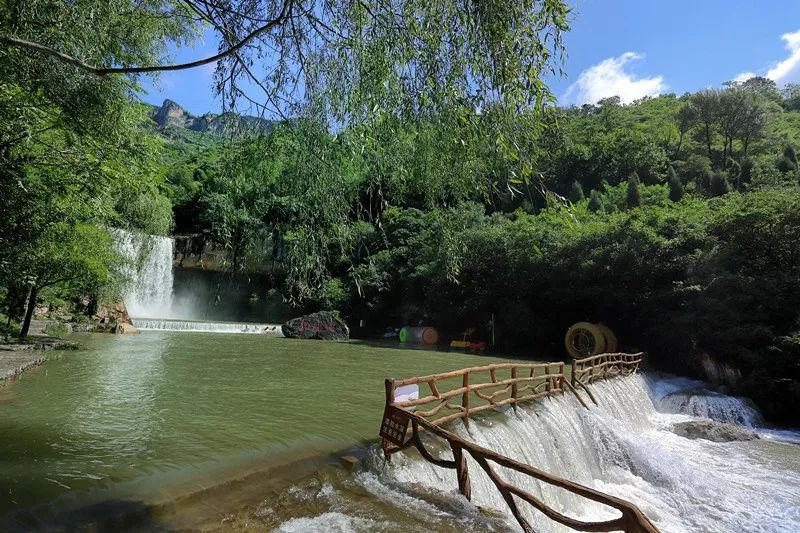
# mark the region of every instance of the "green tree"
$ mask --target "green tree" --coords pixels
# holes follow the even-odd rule
[[[633,172],[628,178],[627,183],[628,185],[626,197],[626,207],[629,209],[641,206],[641,201],[639,188],[640,182],[639,178],[636,172]]]
[[[590,196],[590,200],[588,206],[588,210],[592,212],[597,212],[604,213],[605,211],[604,205],[600,193],[596,190],[592,190]]]
[[[84,223],[72,224],[57,223],[48,227],[38,240],[33,263],[27,274],[27,281],[30,286],[26,313],[21,326],[20,339],[27,335],[38,296],[43,289],[58,285],[68,287],[72,294],[89,294],[112,290],[120,270],[120,260],[114,249],[111,235],[103,228]]]
[[[677,202],[681,200],[684,194],[684,188],[682,182],[680,178],[671,166],[670,167],[668,173],[669,199],[674,202]]]
[[[783,152],[783,156],[789,161],[796,167],[798,163],[796,152],[791,144],[787,144]]]
[[[367,0],[355,3],[343,0],[230,0],[221,8],[198,0],[154,2],[131,6],[127,0],[90,0],[77,9],[68,0],[37,0],[34,7],[27,1],[11,0],[21,8],[7,7],[7,13],[23,12],[25,25],[12,18],[0,36],[0,42],[17,56],[27,56],[44,70],[54,68],[114,82],[126,79],[115,76],[181,70],[215,63],[218,82],[215,86],[227,105],[235,105],[249,85],[261,91],[259,110],[284,116],[303,112],[352,124],[366,122],[384,113],[424,116],[451,109],[457,104],[471,110],[485,102],[499,100],[506,109],[541,108],[552,96],[541,77],[555,72],[562,49],[562,33],[568,29],[568,6],[561,0],[538,2],[511,0],[501,3],[468,5],[452,0],[432,4],[424,0],[403,0],[398,4]],[[219,53],[178,64],[169,64],[165,55],[167,40],[183,43],[200,24],[214,32],[219,41]],[[87,43],[110,44],[111,50]]]
[[[714,162],[713,146],[716,135],[716,130],[719,123],[721,92],[715,89],[706,89],[691,96],[689,102],[693,109],[693,114],[696,118],[700,138],[706,147],[708,160]]]
[[[577,181],[573,181],[570,193],[570,201],[573,203],[577,203],[583,201],[585,197],[582,186]]]
[[[729,191],[729,185],[726,176],[719,172],[717,172],[712,174],[710,178],[709,189],[709,194],[713,197],[721,196],[725,194]]]

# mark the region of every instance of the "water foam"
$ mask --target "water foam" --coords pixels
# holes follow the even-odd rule
[[[718,443],[683,438],[670,431],[675,422],[690,419],[687,413],[658,412],[658,397],[640,375],[592,384],[601,406],[583,410],[572,396],[548,398],[538,406],[520,408],[516,414],[511,410],[474,422],[468,432],[459,424],[454,427],[457,432],[480,445],[558,475],[632,501],[664,532],[706,531],[713,532],[766,531],[800,531],[800,453],[795,445],[771,439],[748,442]],[[370,471],[380,473],[388,499],[399,487],[441,491],[457,499],[455,472],[436,467],[411,453],[395,454],[392,464],[385,465],[377,447],[368,461]],[[556,510],[578,518],[604,519],[616,516],[613,510],[499,467],[497,471],[512,483],[541,497]],[[473,499],[472,504],[509,513],[504,501],[478,465],[469,459]],[[523,503],[525,514],[538,531],[567,531]],[[729,420],[749,420],[740,416],[730,416],[731,411],[709,409],[703,413]],[[516,529],[516,524],[507,516],[508,527]],[[712,397],[714,403],[729,397]],[[420,505],[419,513],[431,512]],[[397,505],[409,505],[407,498]]]
[[[248,323],[192,321],[173,319],[162,319],[132,318],[133,326],[143,330],[177,331],[192,332],[229,333],[270,334],[282,336],[281,326],[274,324],[264,324]]]

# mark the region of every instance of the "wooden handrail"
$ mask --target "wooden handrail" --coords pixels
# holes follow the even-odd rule
[[[515,518],[526,533],[535,531],[517,507],[514,496],[526,501],[549,518],[555,521],[578,531],[595,532],[623,531],[627,533],[658,533],[658,529],[648,519],[635,505],[625,500],[603,493],[591,488],[559,477],[501,455],[493,451],[468,441],[414,413],[391,407],[397,410],[396,416],[408,417],[411,427],[411,435],[402,448],[406,448],[413,445],[425,459],[441,467],[456,470],[459,490],[467,499],[471,499],[471,490],[465,453],[469,454],[486,473],[503,497]],[[595,522],[583,521],[563,514],[553,509],[531,493],[517,487],[501,477],[490,463],[513,470],[577,495],[610,507],[620,512],[620,516],[610,520]],[[440,459],[435,457],[428,451],[419,435],[420,427],[445,440],[450,447],[453,454],[453,460]],[[387,379],[387,390],[390,384]]]
[[[643,352],[633,354],[617,353],[602,354],[580,359],[573,359],[571,363],[571,383],[576,388],[581,387],[591,394],[586,386],[593,381],[617,375],[626,375],[637,371],[644,357]]]
[[[514,407],[518,403],[565,391],[565,365],[562,361],[554,363],[506,363],[466,368],[449,372],[415,377],[393,381],[387,402],[402,408],[416,408],[427,406],[427,410],[417,410],[416,414],[437,426],[460,418],[468,426],[470,417],[476,414],[507,405]],[[395,402],[394,391],[401,386],[423,384],[428,386],[430,393],[419,398]],[[444,387],[443,380],[460,380],[459,386],[449,389]],[[498,375],[508,370],[508,377]],[[460,397],[460,401],[450,401]]]
[[[427,461],[441,467],[456,470],[459,490],[467,499],[471,499],[471,488],[466,458],[469,454],[486,473],[505,500],[512,514],[525,532],[533,532],[533,528],[519,511],[515,497],[525,501],[554,521],[579,531],[596,532],[623,531],[627,533],[658,533],[657,529],[634,504],[548,473],[472,443],[441,427],[446,423],[460,418],[468,428],[470,415],[510,404],[515,410],[518,403],[556,394],[573,393],[583,407],[588,407],[576,390],[579,386],[586,391],[596,405],[598,401],[587,386],[593,380],[637,372],[643,353],[631,354],[600,354],[571,362],[572,375],[569,381],[565,378],[563,363],[519,364],[509,363],[467,368],[450,372],[397,380],[387,379],[385,383],[386,405],[384,425],[389,418],[398,430],[392,437],[394,444],[384,438],[383,447],[387,460],[395,453],[414,446]],[[621,512],[618,518],[599,522],[582,521],[556,511],[534,495],[511,484],[496,472],[492,464],[519,472],[577,495],[611,507]],[[420,427],[445,440],[452,450],[453,460],[437,458],[428,451],[420,437]],[[420,398],[395,402],[395,392],[398,387],[424,383],[428,385],[431,394]],[[461,378],[461,386],[442,392],[442,380]],[[471,382],[471,376],[488,373],[488,381]],[[416,407],[436,403],[427,411],[410,411]],[[498,378],[498,371],[510,371],[510,378]],[[472,396],[487,403],[475,406],[471,404]],[[461,396],[461,401],[457,403],[448,400]],[[455,413],[440,414],[447,409]],[[499,389],[489,394],[487,389]]]

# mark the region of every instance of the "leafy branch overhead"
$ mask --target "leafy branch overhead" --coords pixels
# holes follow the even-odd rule
[[[500,101],[512,109],[539,107],[552,98],[541,77],[559,70],[562,51],[562,35],[568,28],[568,9],[563,0],[400,0],[149,0],[141,2],[119,0],[83,2],[80,11],[64,0],[36,0],[13,3],[2,23],[0,35],[4,55],[23,66],[46,59],[49,66],[57,62],[93,76],[136,75],[180,70],[216,63],[215,85],[226,106],[234,106],[242,98],[265,113],[291,115],[311,111],[340,122],[366,121],[378,110],[394,113],[429,114],[457,103],[475,109]],[[171,64],[164,42],[192,43],[209,27],[219,40],[218,53],[183,63]],[[90,35],[102,45],[87,43]],[[146,47],[146,37],[155,37]]]

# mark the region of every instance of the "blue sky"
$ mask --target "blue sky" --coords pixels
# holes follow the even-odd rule
[[[566,77],[547,80],[562,104],[577,104],[594,101],[603,97],[618,95],[626,102],[646,95],[674,92],[679,94],[721,84],[744,74],[768,75],[780,84],[800,82],[800,0],[569,0],[574,9],[572,29],[565,38],[567,53],[565,65]],[[159,105],[166,97],[174,100],[194,114],[219,111],[220,103],[213,95],[212,67],[207,66],[192,70],[165,74],[155,83],[145,81],[145,101]],[[216,53],[216,43],[210,35],[193,49],[176,50],[175,61],[183,61]]]

